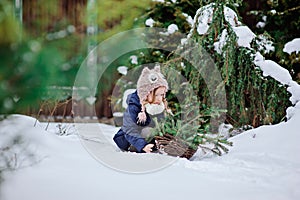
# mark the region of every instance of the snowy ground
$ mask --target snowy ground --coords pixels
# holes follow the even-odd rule
[[[175,159],[164,155],[152,154],[141,154],[118,152],[112,142],[112,137],[118,128],[102,124],[78,124],[74,130],[86,132],[82,141],[75,134],[67,136],[58,136],[52,133],[58,129],[51,123],[48,131],[44,131],[46,124],[39,123],[34,127],[35,119],[25,116],[15,115],[4,121],[0,122],[0,145],[15,135],[21,134],[27,149],[35,152],[37,162],[28,167],[24,167],[16,171],[5,173],[5,180],[1,186],[1,200],[12,200],[26,199],[35,200],[64,200],[68,199],[77,200],[87,199],[91,200],[110,199],[192,199],[269,200],[300,200],[300,155],[299,134],[300,109],[294,109],[294,115],[290,120],[276,125],[260,127],[243,133],[231,139],[234,144],[229,153],[223,156],[208,156],[196,161],[189,161],[185,159]],[[162,162],[161,168],[156,164]]]

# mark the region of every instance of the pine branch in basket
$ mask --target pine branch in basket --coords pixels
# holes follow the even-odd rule
[[[196,150],[193,149],[189,147],[189,145],[184,141],[178,137],[168,134],[166,134],[162,136],[155,136],[155,138],[158,144],[158,149],[163,152],[169,154],[167,155],[174,156],[183,157],[188,159],[192,157],[196,151]]]

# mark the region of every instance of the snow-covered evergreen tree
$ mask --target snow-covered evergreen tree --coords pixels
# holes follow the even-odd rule
[[[227,118],[228,122],[232,123],[236,126],[247,125],[258,126],[264,124],[277,123],[283,119],[285,115],[285,108],[289,106],[288,95],[285,88],[279,83],[273,79],[264,77],[260,68],[255,65],[254,60],[254,56],[256,52],[268,51],[269,47],[267,45],[269,41],[262,35],[257,36],[246,26],[242,22],[236,11],[236,7],[240,1],[215,1],[212,3],[205,1],[209,4],[198,9],[195,14],[194,21],[190,23],[193,27],[190,29],[188,38],[195,40],[206,50],[214,60],[220,71],[226,87],[227,99],[227,109],[228,107]],[[179,27],[186,27],[176,23],[177,19],[166,21],[166,18],[161,17],[161,12],[155,12],[158,8],[162,7],[166,8],[175,7],[179,4],[187,2],[185,1],[158,1],[154,11],[151,17],[151,26],[169,28],[172,24],[178,27],[178,31],[186,32],[185,29]],[[206,92],[202,91],[199,96],[204,102],[208,102]],[[200,81],[193,87],[198,88],[203,88],[204,82]],[[190,18],[182,12],[182,16],[187,16],[184,22],[190,22]],[[155,21],[160,19],[165,21]],[[186,71],[191,69],[181,69]],[[148,18],[146,24],[150,21]]]

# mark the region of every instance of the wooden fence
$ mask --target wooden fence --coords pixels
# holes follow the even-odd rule
[[[31,106],[26,112],[27,115],[30,115],[40,119],[43,121],[45,120],[58,121],[71,121],[75,118],[80,119],[85,119],[85,121],[89,121],[102,120],[109,119],[113,117],[111,106],[110,95],[111,92],[109,91],[102,93],[101,96],[95,96],[95,102],[90,102],[88,97],[78,98],[73,95],[72,98],[72,87],[55,87],[47,90],[52,94],[54,93],[58,94],[64,94],[65,98],[53,98],[49,96],[42,97],[42,99],[39,104],[34,107]],[[58,96],[64,96],[60,95]]]

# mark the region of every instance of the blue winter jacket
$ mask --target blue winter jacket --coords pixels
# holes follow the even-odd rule
[[[124,113],[123,118],[123,124],[121,128],[116,134],[113,139],[120,149],[125,150],[127,151],[130,145],[132,145],[136,148],[138,152],[143,152],[143,148],[148,144],[146,140],[141,136],[142,129],[146,127],[154,127],[154,123],[152,119],[151,121],[151,116],[146,112],[147,119],[146,119],[145,123],[139,124],[141,123],[137,123],[138,117],[138,113],[142,112],[141,111],[141,107],[140,100],[137,94],[137,90],[135,92],[129,95],[128,94],[127,101],[128,107]],[[161,116],[157,117],[161,119]]]

